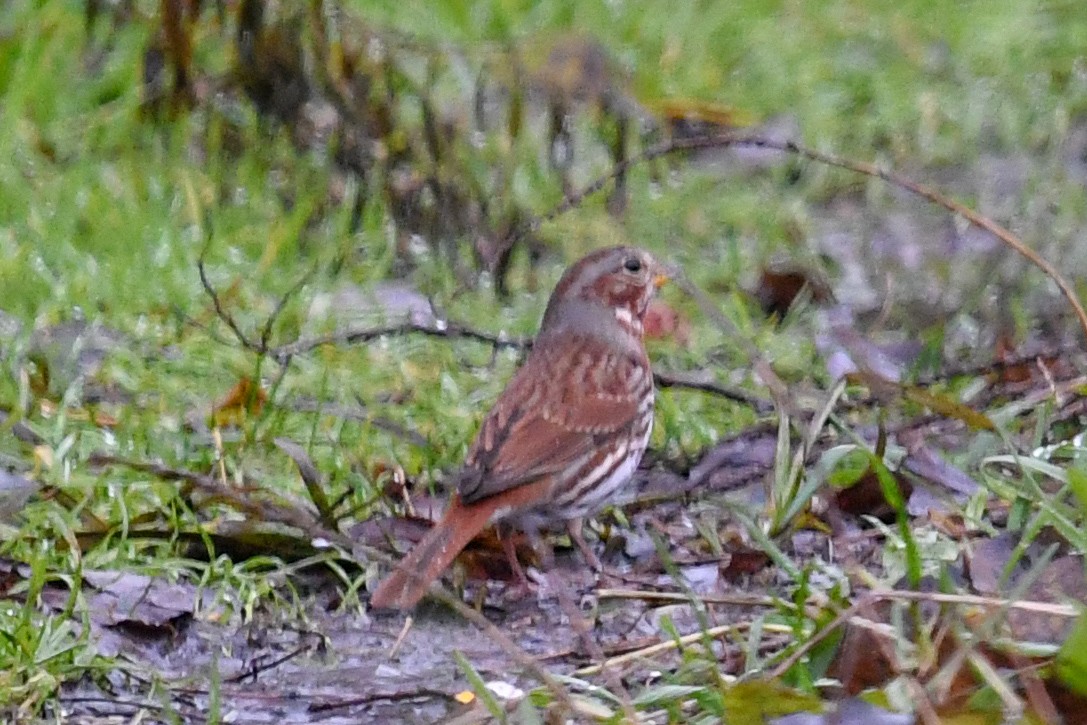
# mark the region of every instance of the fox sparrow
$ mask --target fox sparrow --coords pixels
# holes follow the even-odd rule
[[[534,347],[486,417],[461,470],[454,478],[456,491],[445,514],[375,590],[371,598],[372,607],[411,609],[466,545],[488,525],[500,522],[531,532],[556,522],[564,522],[589,563],[599,570],[599,562],[581,536],[582,519],[600,508],[631,478],[645,450],[652,426],[654,395],[652,372],[643,342],[643,318],[653,294],[665,279],[661,266],[646,252],[632,247],[613,247],[590,253],[567,270],[552,293]],[[517,561],[510,544],[506,550],[515,566]]]

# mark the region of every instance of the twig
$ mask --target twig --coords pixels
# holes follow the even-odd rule
[[[278,359],[304,354],[323,346],[368,342],[382,337],[418,334],[431,337],[451,339],[467,339],[489,345],[496,349],[526,350],[532,348],[533,338],[512,338],[479,330],[462,323],[447,320],[437,324],[423,324],[410,322],[344,330],[327,335],[303,339],[267,350],[271,356]],[[654,371],[654,380],[660,388],[683,388],[715,395],[748,405],[758,412],[763,413],[771,409],[770,401],[740,389],[697,378],[689,374],[665,371]]]
[[[675,639],[669,639],[641,649],[622,654],[600,663],[578,669],[573,673],[578,676],[584,676],[599,673],[603,667],[615,667],[628,662],[676,649],[682,646],[699,642],[707,638],[715,638],[731,632],[743,632],[750,629],[752,623],[740,622],[715,627],[685,635]],[[762,626],[763,632],[776,632],[790,634],[796,632],[791,626],[768,623]]]
[[[312,694],[295,691],[291,694],[301,698],[310,698],[305,711],[309,714],[326,714],[336,710],[341,710],[381,702],[415,701],[425,697],[446,701],[450,699],[449,693],[439,689],[428,687],[413,687],[405,690],[379,692],[358,697],[319,701],[318,697],[329,697],[323,689]]]
[[[262,329],[260,339],[260,350],[265,351],[269,349],[269,342],[272,330],[275,323],[282,313],[293,296],[307,283],[315,276],[317,269],[315,264],[306,274],[302,275],[296,283],[286,292],[281,296],[273,310],[266,321]]]
[[[772,402],[748,392],[742,389],[723,385],[713,381],[701,379],[686,373],[663,371],[654,371],[654,381],[659,388],[679,388],[708,393],[748,405],[758,413],[766,413],[773,409]]]
[[[927,186],[914,181],[902,174],[867,163],[852,161],[803,147],[793,142],[787,142],[778,146],[762,144],[771,148],[776,147],[825,164],[876,177],[910,192],[964,218],[975,226],[989,232],[1037,267],[1053,280],[1074,310],[1084,334],[1087,335],[1087,314],[1074,289],[1053,265],[1024,243],[1010,231],[988,218],[979,214],[961,203]]]
[[[230,677],[223,680],[224,683],[241,683],[248,679],[252,678],[252,682],[256,682],[258,675],[262,672],[269,671],[295,658],[309,649],[309,645],[300,645],[289,652],[266,663],[258,663],[255,659],[251,665],[238,674]]]
[[[712,595],[698,596],[697,601],[706,604],[719,604],[726,605],[796,609],[796,605],[790,601],[771,596],[738,594],[736,595]],[[598,599],[634,599],[650,602],[691,602],[691,597],[681,592],[664,592],[640,590],[608,589],[601,589],[594,592]]]
[[[363,328],[349,329],[322,336],[301,339],[291,343],[271,349],[270,354],[277,359],[306,353],[323,346],[367,342],[381,337],[410,334],[418,334],[442,338],[464,338],[488,344],[496,348],[526,349],[531,346],[531,340],[524,340],[486,333],[456,322],[443,321],[436,324],[422,324],[410,322]]]
[[[1072,286],[1055,267],[1004,227],[926,185],[916,182],[902,174],[865,162],[853,161],[805,147],[792,141],[780,141],[758,136],[744,136],[726,133],[722,134],[670,140],[651,147],[614,165],[611,171],[597,179],[578,192],[567,196],[549,212],[511,231],[507,242],[511,244],[524,235],[537,231],[541,225],[579,205],[586,198],[602,190],[612,181],[625,175],[632,166],[678,152],[735,146],[741,146],[772,149],[794,154],[810,160],[877,178],[907,191],[964,218],[971,224],[992,234],[1033,264],[1054,281],[1075,312],[1082,330],[1087,336],[1087,313]]]
[[[414,622],[414,617],[410,614],[405,617],[403,625],[398,635],[389,651],[388,655],[390,659],[396,656],[411,629]]]
[[[207,276],[204,257],[207,251],[206,246],[197,262],[197,267],[201,283],[204,290],[209,296],[212,301],[216,314],[228,327],[243,347],[259,353],[265,353],[266,349],[253,342],[247,337],[231,314],[225,308],[217,292]]]
[[[908,690],[912,696],[913,703],[915,707],[923,725],[940,725],[943,721],[939,716],[932,704],[925,689],[917,679],[913,677],[908,677],[905,679]]]
[[[955,594],[901,590],[870,591],[863,596],[876,600],[895,600],[929,602],[1007,609],[1014,609],[1061,617],[1072,618],[1079,616],[1081,609],[1071,604],[1063,604],[1026,600],[997,598],[977,595]]]
[[[211,300],[217,317],[225,324],[244,348],[262,355],[269,355],[280,365],[282,374],[292,358],[324,346],[368,342],[382,337],[412,334],[451,339],[468,339],[487,344],[496,349],[528,350],[533,344],[532,338],[510,338],[500,334],[492,334],[455,321],[443,320],[430,324],[407,322],[362,328],[351,328],[326,335],[301,339],[272,348],[269,343],[274,324],[290,300],[312,277],[316,270],[311,270],[294,284],[279,300],[262,327],[258,343],[251,340],[226,308],[208,277],[205,262],[206,247],[197,262],[198,273],[204,290]],[[654,380],[660,388],[682,388],[713,394],[750,406],[760,413],[769,412],[770,402],[745,391],[678,373],[654,371]],[[742,338],[729,320],[714,307],[707,311],[748,353],[764,382],[774,391],[782,391],[785,387],[767,363],[763,363],[757,351],[750,342]],[[713,304],[690,281],[682,283],[704,308]],[[209,329],[193,320],[187,322],[203,330],[218,342],[225,342]]]

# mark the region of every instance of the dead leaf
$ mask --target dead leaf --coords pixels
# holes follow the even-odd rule
[[[723,579],[735,582],[758,572],[767,567],[771,561],[769,555],[763,550],[746,546],[736,546],[729,549],[727,562],[723,562],[720,568],[720,572]]]
[[[763,269],[758,283],[752,295],[767,315],[782,317],[788,312],[802,291],[807,290],[815,304],[824,304],[833,300],[833,293],[824,275],[816,270],[803,268],[794,263],[770,265]]]
[[[978,540],[969,547],[966,558],[967,569],[972,587],[976,592],[986,595],[998,595],[1002,592],[1007,592],[1013,581],[1027,570],[1022,561],[1005,576],[1004,572],[1010,562],[1016,547],[1016,536],[1008,531],[996,537]]]
[[[14,560],[4,557],[0,557],[0,597],[7,597],[11,589],[18,583],[26,579],[30,572],[28,567]]]
[[[877,473],[869,467],[852,485],[836,490],[833,499],[836,507],[844,513],[856,516],[868,515],[885,522],[894,521],[896,514],[893,506],[887,501]],[[905,478],[896,472],[892,471],[904,499],[908,499],[913,491],[913,485]]]
[[[198,588],[186,582],[171,583],[163,579],[135,573],[111,570],[84,570],[82,579],[92,642],[100,655],[111,657],[133,648],[141,648],[149,643],[173,637],[192,618],[197,602]],[[71,596],[67,588],[58,584],[50,584],[42,590],[41,599],[56,612],[65,611]]]
[[[90,599],[89,608],[92,621],[105,626],[133,623],[150,627],[162,627],[180,618],[189,616],[193,613],[196,600],[196,587],[187,583],[172,583],[145,575],[119,571],[88,570],[83,573],[83,581],[97,590]]]
[[[248,416],[259,414],[267,400],[267,393],[260,385],[247,376],[243,376],[212,409],[212,423],[214,427],[225,427],[233,425],[240,425]]]

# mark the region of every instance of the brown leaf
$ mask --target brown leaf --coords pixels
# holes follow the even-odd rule
[[[763,269],[757,286],[752,294],[761,307],[768,316],[784,316],[792,306],[796,299],[805,288],[810,291],[812,301],[818,304],[823,304],[833,299],[833,294],[828,284],[821,274],[795,266],[766,267]]]
[[[907,456],[902,465],[907,470],[915,475],[942,486],[956,495],[956,500],[963,502],[980,490],[980,484],[961,469],[947,462],[940,453],[927,444],[922,430],[906,430],[899,433],[898,440],[907,449]]]
[[[1046,690],[1058,712],[1063,716],[1065,725],[1087,725],[1087,698],[1065,686],[1055,678],[1050,678],[1046,683]]]
[[[767,567],[771,561],[768,554],[763,550],[740,545],[734,548],[730,547],[727,562],[723,562],[720,568],[721,576],[728,581],[736,581],[756,573]]]
[[[833,500],[836,506],[842,512],[856,516],[869,515],[885,522],[894,520],[896,513],[885,497],[877,473],[869,467],[852,485],[835,491]],[[905,478],[892,470],[904,498],[908,499],[912,493],[914,486]]]
[[[221,427],[240,424],[250,415],[258,415],[267,401],[267,393],[262,387],[247,376],[243,376],[212,409],[212,421],[214,426]]]

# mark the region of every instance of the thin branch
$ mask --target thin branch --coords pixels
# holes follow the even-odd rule
[[[233,317],[225,308],[217,292],[208,279],[203,254],[197,261],[198,272],[203,288],[211,299],[217,316],[226,324],[240,343],[247,349],[262,353],[266,352],[266,348],[253,342],[247,337]]]
[[[692,596],[682,592],[620,589],[599,589],[594,593],[599,600],[611,599],[636,600],[660,605],[664,603],[692,603]],[[796,604],[788,600],[772,596],[747,594],[735,594],[731,595],[710,595],[698,596],[696,600],[704,604],[715,604],[750,607],[766,607],[793,610],[797,608]]]
[[[322,346],[348,344],[371,341],[381,337],[414,334],[447,339],[467,339],[489,345],[496,349],[528,350],[534,342],[531,338],[511,338],[478,330],[458,322],[445,321],[437,325],[430,325],[411,322],[373,327],[349,329],[323,336],[301,339],[293,343],[270,349],[268,354],[277,359],[286,358],[307,353]],[[654,380],[660,388],[679,388],[708,393],[751,406],[756,412],[765,413],[773,407],[771,402],[741,389],[698,378],[686,373],[663,371],[654,371]]]
[[[853,161],[805,147],[792,141],[782,141],[756,136],[744,136],[726,133],[722,134],[670,140],[645,149],[640,153],[614,165],[610,172],[600,177],[578,192],[566,197],[552,210],[511,231],[507,240],[510,245],[525,235],[537,231],[541,225],[579,205],[588,197],[601,191],[610,183],[626,174],[632,166],[678,152],[737,146],[772,149],[797,155],[810,160],[877,178],[927,200],[965,219],[971,224],[992,234],[1033,264],[1054,281],[1075,312],[1082,330],[1087,336],[1087,313],[1072,286],[1053,265],[1024,243],[1009,230],[966,206],[926,185],[916,182],[904,175],[866,162]]]
[[[348,329],[327,335],[303,339],[269,350],[270,354],[277,359],[303,354],[323,346],[368,342],[381,337],[410,334],[421,334],[427,336],[453,339],[460,338],[473,340],[488,344],[495,348],[526,349],[531,346],[531,340],[518,339],[482,332],[456,322],[443,321],[432,325],[410,322],[365,328]]]
[[[654,371],[654,381],[659,388],[679,388],[708,393],[747,405],[759,413],[768,413],[773,409],[773,403],[769,400],[757,396],[742,389],[721,384],[710,380],[706,380],[687,373],[664,371]]]
[[[271,333],[275,323],[286,307],[288,303],[315,275],[317,271],[317,266],[315,265],[304,275],[285,293],[281,296],[272,312],[269,316],[262,330],[260,340],[260,350],[268,350]]]
[[[745,632],[751,630],[751,622],[738,622],[716,626],[672,639],[662,640],[643,648],[618,655],[602,662],[580,668],[573,673],[576,677],[596,674],[606,667],[617,667],[631,661],[638,661],[691,644],[696,644],[708,638],[713,639],[729,634]],[[793,633],[788,625],[768,623],[763,626],[763,632],[779,633],[785,635]]]
[[[300,645],[289,652],[268,662],[257,662],[255,659],[249,666],[245,668],[239,673],[222,681],[226,683],[241,683],[251,678],[255,683],[259,674],[276,668],[286,663],[311,649],[311,645]]]

